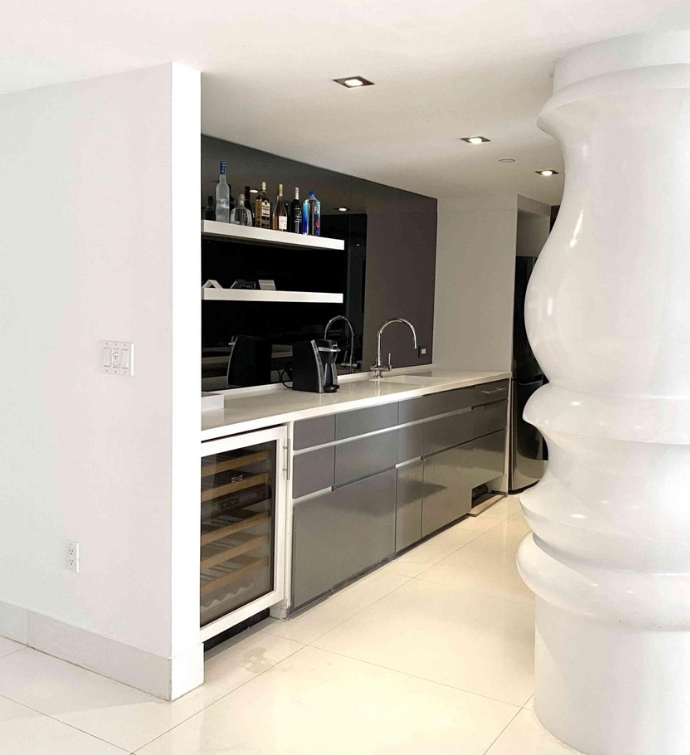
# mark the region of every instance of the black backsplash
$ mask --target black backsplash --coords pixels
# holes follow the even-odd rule
[[[205,387],[212,390],[222,387],[223,367],[218,358],[226,351],[231,336],[242,334],[270,339],[277,353],[295,341],[322,337],[325,325],[331,317],[344,313],[352,322],[356,336],[355,359],[370,362],[376,329],[386,317],[407,316],[418,328],[421,343],[429,348],[426,356],[420,358],[411,348],[409,334],[391,329],[386,334],[387,350],[394,352],[394,366],[429,363],[431,356],[436,230],[436,200],[291,160],[240,145],[204,136],[202,142],[201,204],[215,193],[219,161],[225,160],[234,199],[249,185],[256,190],[264,180],[272,202],[279,182],[283,184],[286,201],[292,200],[295,185],[299,187],[302,200],[313,189],[321,203],[322,236],[345,240],[345,251],[303,250],[238,243],[205,236],[202,245],[202,282],[213,278],[226,288],[236,280],[274,279],[278,290],[345,293],[343,305],[317,304],[233,302],[204,302],[202,312]],[[337,337],[343,351],[347,345],[344,329],[333,327],[332,337]],[[285,358],[278,359],[273,379],[279,379]]]

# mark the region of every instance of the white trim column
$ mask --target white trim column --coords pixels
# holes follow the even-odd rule
[[[686,755],[690,748],[690,544],[690,115],[690,32],[625,37],[587,47],[564,58],[555,68],[554,93],[540,114],[539,126],[560,141],[567,169],[564,199],[558,220],[531,278],[526,311],[529,338],[550,383],[533,395],[524,417],[542,431],[550,447],[548,469],[543,481],[522,495],[522,506],[534,532],[521,545],[518,561],[521,574],[536,596],[536,714],[547,729],[565,744],[588,755]]]

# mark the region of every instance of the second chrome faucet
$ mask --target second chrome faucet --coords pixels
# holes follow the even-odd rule
[[[381,347],[382,337],[383,333],[388,326],[394,323],[401,323],[409,327],[413,335],[414,348],[418,350],[418,342],[416,329],[411,322],[403,318],[394,318],[386,320],[377,332],[377,348],[376,361],[372,368],[375,378],[380,379],[383,372],[392,370],[391,355],[389,351],[387,364],[382,364]]]

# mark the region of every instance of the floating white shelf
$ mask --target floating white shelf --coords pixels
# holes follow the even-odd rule
[[[342,304],[344,299],[343,294],[332,293],[280,291],[204,288],[202,292],[202,299],[208,301],[272,302],[285,303],[311,303]]]
[[[346,247],[343,240],[296,234],[253,227],[243,226],[221,222],[204,220],[202,232],[206,235],[226,238],[245,243],[256,243],[286,247],[341,251]]]

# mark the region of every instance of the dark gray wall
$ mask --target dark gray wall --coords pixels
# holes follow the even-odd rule
[[[390,325],[382,338],[382,351],[385,362],[390,351],[394,367],[431,363],[432,357],[436,252],[437,200],[355,178],[352,179],[352,201],[355,212],[361,210],[367,214],[367,276],[365,293],[364,342],[364,361],[374,362],[376,346],[376,334],[382,322],[392,317],[403,317],[411,321],[417,331],[420,348],[427,348],[426,356],[418,356],[413,347],[412,335],[406,326],[399,324]]]
[[[393,325],[386,331],[383,341],[384,358],[391,352],[394,367],[429,364],[432,360],[437,204],[435,199],[320,168],[239,145],[202,136],[201,200],[215,193],[219,160],[226,160],[228,167],[228,177],[235,198],[249,183],[254,189],[265,180],[272,200],[277,182],[282,182],[289,202],[295,185],[300,187],[302,198],[313,188],[321,202],[323,216],[333,216],[333,222],[343,223],[343,216],[335,208],[342,206],[350,208],[350,225],[346,224],[343,234],[351,261],[366,253],[366,274],[364,296],[364,321],[357,330],[363,330],[363,357],[365,366],[375,358],[375,333],[386,319],[400,316],[408,319],[416,326],[421,346],[428,350],[421,358],[414,352],[410,331],[402,325]],[[356,286],[349,286],[354,294]]]

